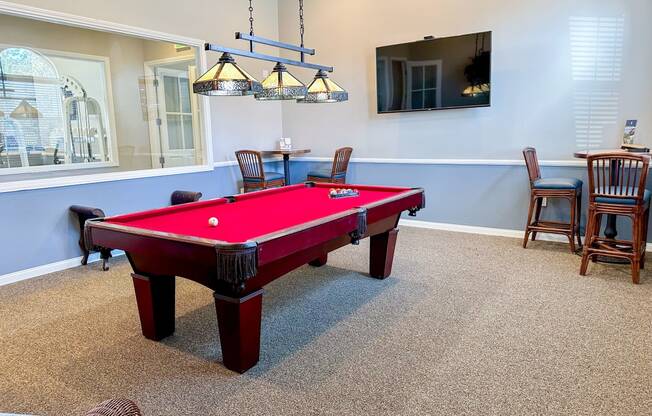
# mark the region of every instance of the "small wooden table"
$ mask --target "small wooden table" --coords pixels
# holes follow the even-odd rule
[[[290,185],[290,165],[289,160],[291,155],[297,155],[309,153],[312,150],[308,149],[295,149],[285,150],[277,149],[275,150],[267,150],[261,151],[263,156],[273,156],[282,155],[283,159],[284,167],[285,185]]]
[[[574,153],[574,158],[587,159],[589,155],[592,155],[604,153],[634,153],[643,155],[652,156],[652,153],[648,152],[632,152],[622,149],[600,149],[602,150],[590,151],[579,151]],[[617,215],[607,215],[606,225],[604,231],[605,237],[612,239],[615,239],[617,235],[617,227],[616,223],[617,219]],[[609,258],[606,262],[617,263],[627,263],[629,261],[618,258]],[[614,165],[611,172],[610,177],[615,177],[615,172],[616,166]],[[600,255],[600,261],[605,261],[602,257]]]

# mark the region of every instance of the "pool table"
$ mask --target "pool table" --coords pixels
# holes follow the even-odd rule
[[[328,253],[347,244],[358,244],[360,239],[370,237],[370,276],[381,279],[389,276],[391,271],[399,217],[404,210],[412,215],[425,206],[424,190],[416,188],[352,185],[337,185],[356,190],[359,195],[345,198],[332,198],[329,191],[333,184],[307,182],[300,184],[175,206],[87,221],[85,228],[85,243],[125,250],[134,272],[132,276],[143,335],[148,339],[159,340],[174,333],[175,320],[175,277],[179,276],[199,283],[213,290],[224,364],[227,368],[242,373],[256,364],[259,358],[263,286],[285,274],[307,263],[316,267],[326,264]],[[208,220],[212,217],[218,218],[218,226],[211,226]]]

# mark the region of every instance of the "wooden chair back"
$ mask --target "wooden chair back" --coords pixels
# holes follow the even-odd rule
[[[348,169],[348,166],[353,149],[350,147],[344,147],[336,150],[334,158],[332,167],[331,178],[335,178],[339,176],[345,177]]]
[[[253,179],[261,181],[264,181],[264,172],[263,161],[261,152],[252,150],[240,150],[235,152],[242,175],[244,180]]]
[[[606,197],[616,199],[636,199],[638,204],[643,202],[650,158],[645,155],[630,154],[619,152],[589,155],[587,159],[589,184],[589,196],[592,203],[596,197]]]
[[[536,149],[532,147],[527,147],[523,149],[523,154],[529,177],[530,183],[531,184],[536,180],[541,178],[541,174],[537,156]]]

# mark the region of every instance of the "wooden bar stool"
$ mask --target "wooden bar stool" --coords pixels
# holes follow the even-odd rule
[[[576,253],[575,237],[580,248],[582,244],[579,229],[581,214],[581,203],[582,181],[575,178],[542,178],[535,148],[527,147],[523,151],[530,182],[530,199],[528,215],[523,244],[523,248],[526,248],[530,233],[534,242],[537,232],[560,234],[566,235],[569,240],[571,252]],[[567,199],[570,204],[570,223],[540,220],[541,211],[543,198],[558,198]]]
[[[649,156],[621,153],[605,153],[590,155],[587,159],[589,182],[589,209],[585,241],[580,271],[580,275],[586,275],[589,260],[597,256],[603,256],[625,258],[631,262],[632,282],[638,284],[640,280],[640,269],[644,268],[650,200],[651,192],[645,189],[649,165]],[[603,215],[619,215],[629,217],[632,221],[632,240],[618,240],[614,238],[600,237],[601,220]]]
[[[331,170],[317,170],[308,172],[307,179],[308,181],[337,183],[346,183],[346,176],[350,159],[353,149],[350,147],[345,147],[336,149]]]
[[[272,187],[280,187],[285,185],[284,175],[277,172],[265,172],[261,152],[252,150],[240,150],[235,152],[242,174],[243,180],[244,191],[247,192],[254,190],[266,189]]]

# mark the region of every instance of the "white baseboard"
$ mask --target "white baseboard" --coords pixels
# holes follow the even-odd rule
[[[522,239],[524,235],[524,230],[505,229],[476,226],[431,222],[418,220],[401,219],[398,225],[420,228],[447,231],[484,235],[517,238]],[[538,233],[537,237],[541,236],[540,239],[546,241],[564,242],[568,243],[568,240],[565,236],[552,234],[546,234]]]
[[[400,219],[399,225],[410,227],[466,233],[484,235],[506,237],[522,239],[524,235],[524,230],[518,230],[494,228],[475,226],[433,222],[405,219]],[[555,234],[550,234],[538,232],[536,237],[540,240],[545,241],[559,242],[568,244],[568,240],[566,236]],[[652,251],[652,244],[648,243],[646,247],[646,251]]]
[[[32,278],[80,266],[81,264],[82,255],[74,258],[64,260],[42,265],[27,269],[21,270],[3,275],[0,275],[0,286],[5,285]],[[100,253],[92,253],[89,257],[88,263],[93,263],[100,260]],[[124,255],[124,252],[120,250],[114,250],[112,253],[113,257]]]

